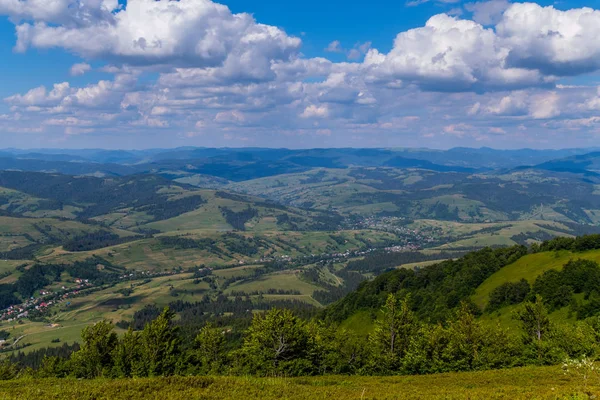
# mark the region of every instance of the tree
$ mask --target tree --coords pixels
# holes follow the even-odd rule
[[[226,356],[224,347],[225,343],[224,333],[222,329],[216,328],[213,324],[209,323],[203,327],[195,338],[195,342],[197,350],[197,357],[200,362],[202,373],[218,373],[222,368],[225,363],[225,356]]]
[[[11,380],[17,378],[19,375],[19,369],[17,365],[7,360],[4,360],[0,362],[0,380]]]
[[[94,378],[102,376],[108,373],[113,364],[112,354],[118,342],[117,334],[114,331],[114,327],[110,321],[101,321],[93,325],[84,328],[81,335],[83,343],[81,349],[73,354],[73,362],[74,372],[76,376],[84,378]]]
[[[486,333],[480,324],[470,310],[468,304],[463,302],[457,313],[456,318],[450,322],[448,329],[449,341],[446,356],[449,361],[454,365],[452,370],[471,370],[480,363],[481,352],[484,345],[484,336]]]
[[[332,339],[332,354],[336,363],[333,366],[331,373],[340,374],[354,374],[360,371],[368,359],[369,353],[368,344],[366,338],[353,331],[345,329],[335,329],[335,335]]]
[[[313,321],[307,323],[305,326],[308,336],[308,346],[307,357],[313,367],[312,372],[320,375],[333,372],[339,368],[339,362],[340,354],[336,337],[336,329],[332,326],[328,326],[322,321]]]
[[[373,348],[376,352],[375,359],[383,358],[382,360],[387,368],[393,370],[398,368],[400,359],[404,356],[408,348],[411,336],[415,333],[416,325],[414,316],[409,306],[410,296],[406,296],[401,302],[394,294],[389,294],[382,309],[382,317],[376,321],[376,325],[374,333],[371,338],[375,345]]]
[[[522,329],[524,333],[524,342],[527,344],[533,344],[537,351],[538,362],[542,362],[543,350],[543,341],[550,330],[551,325],[547,310],[543,303],[542,297],[536,294],[535,302],[526,302],[516,314],[516,318],[521,324]]]
[[[63,378],[69,375],[70,371],[70,365],[68,360],[64,358],[55,356],[49,357],[44,357],[40,366],[37,372],[37,376],[43,378]]]
[[[272,374],[283,373],[297,375],[305,374],[307,369],[311,368],[311,364],[307,359],[309,340],[304,322],[293,314],[290,310],[274,308],[264,314],[256,314],[248,331],[242,349],[248,364],[258,374]]]
[[[140,363],[143,365],[138,370],[148,376],[166,376],[175,374],[180,352],[180,340],[178,336],[178,329],[173,325],[172,321],[175,315],[167,306],[162,313],[154,320],[146,325],[140,335],[141,347],[141,358]]]
[[[135,377],[145,375],[142,354],[141,336],[140,333],[134,331],[131,325],[128,330],[123,336],[116,347],[113,353],[114,365],[113,375],[116,377]]]

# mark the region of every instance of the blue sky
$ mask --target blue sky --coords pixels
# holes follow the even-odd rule
[[[114,0],[0,0],[0,133],[4,147],[73,147],[139,148],[184,146],[369,147],[420,147],[445,148],[457,146],[509,148],[556,148],[596,146],[600,135],[600,2],[580,1],[511,3],[507,0],[475,1],[434,0],[394,1],[324,1],[228,0],[217,3],[207,0],[130,0],[128,4]]]

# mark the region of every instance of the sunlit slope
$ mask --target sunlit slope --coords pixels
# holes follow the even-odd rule
[[[493,289],[506,282],[515,282],[525,278],[532,285],[536,278],[546,271],[552,269],[561,270],[564,265],[571,259],[586,259],[600,262],[600,250],[594,250],[575,253],[563,250],[559,251],[543,252],[524,256],[514,263],[507,266],[501,269],[489,277],[476,289],[476,293],[472,296],[472,300],[483,310],[489,301],[489,296]]]

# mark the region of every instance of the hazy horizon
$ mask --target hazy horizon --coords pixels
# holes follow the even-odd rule
[[[246,149],[251,150],[290,150],[294,151],[313,150],[357,149],[374,149],[406,151],[439,151],[441,152],[459,149],[482,150],[505,151],[575,151],[579,150],[592,152],[600,149],[600,146],[578,147],[538,148],[525,147],[513,148],[505,148],[486,146],[477,147],[463,146],[458,146],[447,148],[419,147],[385,146],[350,146],[328,147],[299,147],[295,148],[289,147],[244,146],[239,147],[231,146],[200,146],[149,147],[143,148],[121,148],[99,147],[16,147],[0,147],[0,152],[21,151],[35,152],[36,151],[90,151],[94,150],[109,151],[154,151],[169,150],[192,149],[219,149],[242,150]]]

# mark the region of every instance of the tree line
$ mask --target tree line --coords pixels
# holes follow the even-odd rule
[[[507,248],[493,249],[489,248],[469,253],[456,260],[447,260],[440,263],[421,268],[409,269],[399,269],[381,274],[372,280],[363,282],[357,289],[340,301],[333,304],[324,311],[325,318],[335,321],[342,321],[361,309],[377,310],[383,305],[389,293],[398,293],[403,296],[409,294],[414,298],[415,312],[420,318],[433,322],[444,321],[451,312],[462,302],[469,302],[470,297],[484,280],[503,267],[514,262],[529,252],[525,246],[515,246]]]
[[[514,316],[519,326],[518,332],[512,332],[477,319],[468,303],[462,303],[445,323],[430,323],[420,320],[414,312],[414,301],[410,295],[403,297],[389,293],[370,334],[363,335],[316,318],[303,318],[288,309],[273,308],[263,313],[254,314],[249,325],[238,337],[229,327],[208,322],[195,332],[192,340],[184,340],[185,327],[175,323],[175,312],[167,307],[138,331],[131,327],[120,337],[111,322],[102,321],[83,329],[80,347],[64,346],[55,352],[35,353],[28,367],[23,366],[27,356],[22,355],[0,364],[0,379],[11,379],[19,376],[97,378],[145,377],[179,375],[216,375],[300,376],[332,374],[369,374],[373,375],[416,374],[493,369],[525,365],[555,364],[567,357],[597,356],[599,347],[600,319],[596,317],[565,326],[552,323],[548,317],[548,310],[540,296],[523,304]]]

